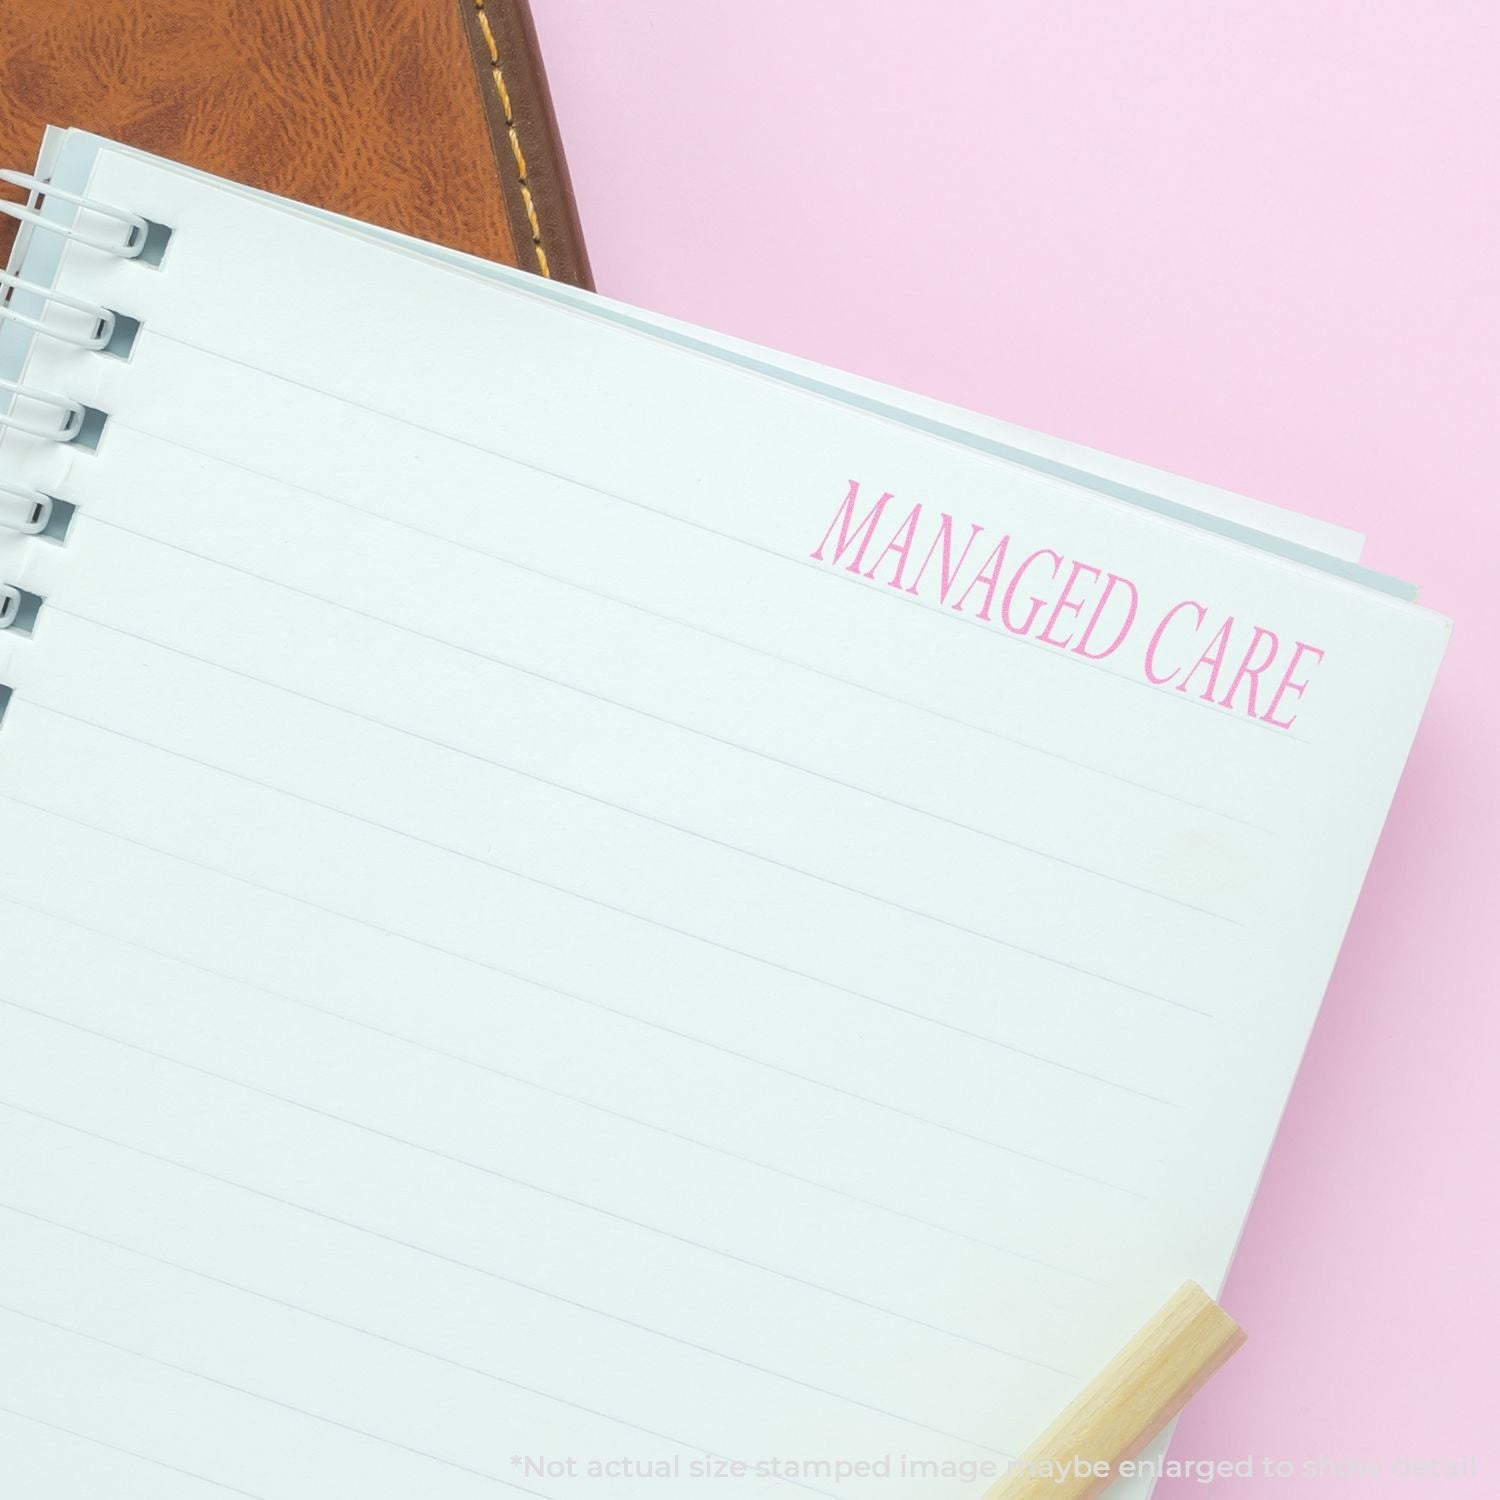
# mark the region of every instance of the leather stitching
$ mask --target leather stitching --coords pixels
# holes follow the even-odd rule
[[[488,52],[491,76],[497,93],[507,130],[510,148],[518,170],[520,192],[531,232],[532,246],[541,275],[550,278],[551,273],[540,226],[529,184],[527,164],[516,126],[510,95],[504,77],[499,50],[485,7],[486,0],[474,0],[477,21]]]

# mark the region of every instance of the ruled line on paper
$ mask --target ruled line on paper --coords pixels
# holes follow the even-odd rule
[[[443,1048],[288,994],[227,971],[215,969],[132,938],[113,933],[42,906],[0,892],[0,903],[171,963],[282,1003],[341,1023],[487,1075],[664,1136],[764,1172],[941,1234],[1088,1284],[1106,1285],[1097,1277],[953,1227],[709,1142],[672,1128],[506,1070],[472,1056]],[[758,1060],[728,1049],[715,1048],[755,1066],[767,1066]],[[946,1128],[935,1122],[919,1121],[939,1130]],[[627,1018],[655,1030],[653,1023]],[[790,1075],[815,1087],[824,1086]],[[684,1033],[668,1032],[689,1041]]]
[[[1017,1147],[796,1070],[775,1061],[745,1053],[707,1038],[652,1020],[540,978],[491,961],[459,952],[302,898],[208,865],[191,860],[84,821],[0,792],[0,799],[142,850],[161,859],[201,871],[392,939],[498,976],[518,982],[612,1016],[737,1059],[835,1095],[1082,1181],[1145,1201],[1146,1195],[1132,1188],[1021,1150]]]
[[[93,514],[88,523],[109,529],[370,623],[650,721],[950,827],[1053,862],[1085,874],[1232,925],[1244,925],[1236,917],[1034,847],[986,829],[801,764],[509,660],[323,596]],[[354,713],[341,706],[174,647],[50,602],[49,610],[128,636],[343,713]],[[357,712],[355,716],[449,750],[458,748]],[[555,782],[558,789],[587,797],[572,786]],[[488,761],[502,769],[514,769],[496,761]],[[1166,1003],[1185,1004],[1154,995]],[[459,752],[483,760],[472,752]]]
[[[283,694],[343,716],[521,778],[683,834],[873,900],[883,901],[887,899],[852,887],[747,848],[598,795],[511,764],[500,759],[320,697],[275,680],[193,652],[59,604],[49,604],[52,613],[66,616],[89,626],[126,638]],[[1040,857],[1111,883],[1235,926],[1244,926],[1241,918],[1200,906],[1164,892],[1017,842],[985,830],[831,776],[666,719],[647,711],[606,699],[608,704],[709,740],[859,795],[869,796],[905,811]],[[598,697],[588,690],[485,656],[486,661],[591,698]],[[1183,1002],[1169,1002],[1200,1014],[1211,1014]],[[928,915],[894,902],[886,903],[915,915]],[[114,528],[149,542],[152,538],[121,527]],[[975,936],[985,936],[982,932],[960,927]],[[424,635],[422,639],[446,644]],[[376,618],[360,613],[362,619]],[[333,608],[347,608],[334,603]],[[98,522],[109,527],[114,523]]]
[[[363,506],[159,432],[111,418],[116,425],[151,440],[260,479],[279,488],[352,512],[366,519],[446,545],[464,555],[484,558],[510,569],[681,628],[894,704],[1106,779],[1261,832],[1270,832],[1268,825],[1136,779],[989,726],[975,722],[801,660],[765,648],[627,598],[585,585],[474,543],[466,542]]]
[[[1071,1380],[1077,1375],[1046,1361],[939,1325],[813,1280],[583,1199],[478,1161],[412,1139],[297,1098],[206,1067],[18,1001],[0,993],[0,1005],[111,1044],[149,1058],[381,1140],[488,1177],[514,1187],[737,1265],[943,1337]]]
[[[172,749],[59,708],[28,695],[27,706],[164,755],[426,848],[707,945],[742,958],[945,1027],[955,1024],[902,1007],[881,998],[703,934],[568,887],[495,860],[489,859],[192,755]],[[903,904],[772,859],[766,861],[789,872],[1019,954],[1208,1019],[1215,1019],[1210,1012],[1099,971]],[[735,853],[749,852],[712,838],[710,842]],[[956,1028],[977,1039],[997,1042],[983,1033]],[[676,828],[647,815],[641,815],[662,827]]]
[[[1138,1097],[1165,1108],[1179,1108],[1179,1102],[1078,1066],[954,1022],[909,1008],[898,1003],[771,959],[651,918],[643,917],[596,898],[578,895],[579,900],[615,914],[635,919],[663,931],[695,940],[718,951],[753,962],[778,973],[807,982],[947,1032],[1024,1058],[1041,1065],[1091,1080],[1112,1089]],[[175,860],[268,891],[276,895],[356,922],[373,930],[409,938],[412,936],[383,924],[368,922],[335,908],[325,907],[279,888],[261,885],[225,868],[194,859],[64,813],[43,804],[30,802],[2,791],[0,797]],[[459,855],[466,861],[567,896],[577,893],[490,863],[476,856]],[[161,748],[91,723],[100,731],[157,751]],[[416,835],[400,835],[425,847],[451,852]],[[340,811],[287,792],[293,799],[332,813]],[[267,790],[278,790],[225,770],[223,774]],[[222,770],[173,752],[161,752],[212,770]],[[466,958],[471,956],[426,943],[451,957]],[[371,824],[377,830],[400,833],[381,824]],[[351,814],[341,814],[362,823],[368,821]],[[28,707],[39,706],[28,701]]]
[[[477,440],[425,424],[404,415],[369,404],[156,328],[142,329],[151,336],[353,408],[393,424],[403,426],[629,506],[798,567],[862,589],[865,593],[907,606],[911,601],[896,598],[890,591],[846,572],[820,568],[809,559],[791,556],[764,544],[715,528],[561,470],[499,450]],[[1180,695],[1165,693],[1146,681],[1114,671],[1101,662],[1075,656],[1069,659],[1114,681],[1149,691],[1159,700],[1214,709],[1214,717],[1272,733],[1279,741],[1301,745],[1311,744],[1309,737],[1294,730],[1279,728],[1210,702],[1205,705]],[[991,629],[981,621],[951,611],[928,609],[929,615],[983,631],[986,638],[1046,652],[1049,648],[1030,637]]]
[[[494,966],[491,971],[517,982],[619,1019],[717,1053],[845,1100],[895,1116],[910,1123],[937,1131],[1044,1166],[1053,1167],[1057,1164],[1027,1156],[1004,1144],[914,1112],[793,1070],[782,1065],[637,1015],[518,972]],[[0,901],[21,910],[30,911],[139,950],[317,1013],[426,1049],[424,1044],[308,1002],[259,985],[240,976],[216,970],[134,940],[83,924],[37,905],[24,902],[10,895],[0,895]],[[1075,1270],[941,1225],[937,1225],[871,1200],[853,1197],[853,1201],[886,1211],[999,1252],[1096,1285],[1104,1285],[1098,1279]],[[1143,1197],[1133,1190],[1084,1175],[1081,1180],[1116,1189],[1129,1196]],[[432,1048],[440,1055],[467,1063],[471,1060]],[[821,1187],[825,1185],[787,1173],[791,1179]],[[1072,1176],[1080,1176],[1059,1165],[1058,1169]],[[488,1065],[473,1063],[487,1071],[494,1071]],[[579,1100],[588,1107],[604,1108]],[[545,1090],[569,1099],[559,1091]],[[654,1129],[650,1122],[641,1122]],[[827,1188],[832,1193],[840,1190]]]
[[[872,1414],[984,1452],[1006,1456],[1002,1450],[803,1379],[563,1295],[547,1291],[494,1270],[293,1200],[21,1105],[0,1096],[0,1107],[117,1149],[351,1231],[441,1263],[462,1270],[730,1364],[753,1373],[868,1412]]]
[[[74,1225],[1,1201],[1,1210],[173,1271],[409,1353],[543,1400],[621,1427],[629,1431],[721,1459],[730,1457],[700,1443],[686,1440],[485,1369],[273,1295]],[[784,1481],[817,1494],[829,1493],[796,1479]]]
[[[35,1425],[59,1434],[153,1466],[233,1494],[243,1496],[248,1500],[270,1500],[264,1495],[170,1463],[161,1459],[49,1421],[38,1416],[5,1406],[0,1406],[0,1413]]]
[[[82,1330],[0,1302],[0,1314],[8,1314],[31,1323],[191,1378],[368,1440],[385,1445],[411,1455],[520,1493],[552,1500],[540,1492],[505,1479],[497,1475],[295,1404],[229,1381]]]
[[[519,980],[573,998],[571,992],[515,973],[499,964],[456,951],[400,931],[312,901],[209,864],[183,856],[57,810],[0,791],[0,800],[13,804],[134,847],[168,861],[205,872],[376,933],[490,972]],[[942,1122],[933,1121],[900,1108],[828,1085],[821,1085],[896,1114],[982,1144],[1029,1163],[1143,1201],[1146,1195],[1132,1188]],[[1101,1075],[1092,1074],[1028,1053],[1019,1054],[1156,1103],[1168,1103]],[[776,1070],[794,1077],[802,1076],[777,1066]]]

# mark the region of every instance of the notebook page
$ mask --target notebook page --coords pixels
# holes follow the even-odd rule
[[[889,1476],[817,1473],[784,1483],[849,1496],[912,1492],[916,1462],[924,1495],[974,1494],[974,1467],[1014,1452],[1180,1278],[1220,1279],[1441,647],[1442,623],[1412,608],[442,268],[418,262],[107,152],[92,190],[177,228],[160,272],[68,250],[60,284],[144,319],[127,365],[36,347],[29,376],[111,413],[97,455],[5,441],[0,458],[79,506],[67,546],[11,545],[8,574],[45,599],[33,638],[4,640],[0,678],[16,688],[0,736],[3,1069],[7,1462],[132,1493],[646,1494],[672,1481],[581,1473],[589,1462],[678,1461],[681,1493],[705,1493],[692,1462],[895,1464]],[[1144,683],[1117,658],[1096,664],[812,558],[855,472],[880,492],[929,496],[992,530],[1108,562],[1153,608],[1195,597],[1328,651],[1289,731]],[[487,358],[501,337],[534,350],[524,388]],[[765,1492],[753,1471],[709,1493]]]
[[[797,380],[820,383],[836,381],[870,402],[901,409],[923,422],[967,430],[975,435],[1126,488],[1159,496],[1209,517],[1280,538],[1351,563],[1359,563],[1365,539],[1352,530],[1269,503],[916,394],[661,315],[560,283],[545,283],[542,293],[563,304],[601,309],[698,346],[713,345],[737,361],[775,367]],[[232,185],[240,194],[280,205],[314,219],[507,281],[521,272],[388,230],[240,185]],[[38,171],[48,177],[59,162],[68,131],[49,126]]]
[[[1278,538],[1356,565],[1363,554],[1364,537],[1348,528],[1199,481],[844,371],[625,304],[556,282],[546,289],[553,299],[576,306],[596,304],[667,335],[718,348],[737,360],[777,369],[800,381],[818,385],[836,383],[866,402],[903,411],[922,424],[959,430],[1120,487],[1150,495],[1197,512],[1201,516]],[[511,269],[307,206],[303,213],[503,279]]]
[[[954,428],[1128,489],[1155,495],[1213,520],[1226,521],[1357,565],[1363,552],[1364,536],[1345,527],[1179,475],[852,374],[644,310],[555,282],[546,289],[553,300],[578,307],[601,306],[666,335],[716,347],[735,359],[777,369],[798,380],[816,384],[837,383],[868,402],[899,409],[925,424]],[[507,281],[512,269],[308,206],[300,210],[310,217]],[[245,194],[267,197],[247,188]]]

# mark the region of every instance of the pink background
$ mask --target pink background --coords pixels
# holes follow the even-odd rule
[[[1335,1461],[1477,1456],[1479,1481],[1225,1481],[1215,1492],[1327,1497],[1394,1489],[1421,1496],[1500,1494],[1500,1383],[1495,1375],[1500,1029],[1493,936],[1500,920],[1496,756],[1500,736],[1494,443],[1500,394],[1500,198],[1494,183],[1500,120],[1500,7],[1457,0],[989,0],[899,6],[873,0],[533,0],[601,291],[1332,519],[1368,533],[1371,564],[1421,581],[1427,603],[1457,619],[1453,645],[1329,995],[1225,1297],[1253,1341],[1184,1417],[1175,1455]],[[1181,1480],[1158,1490],[1168,1500],[1205,1492]]]

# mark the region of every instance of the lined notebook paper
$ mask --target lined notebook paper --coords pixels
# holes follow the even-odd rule
[[[0,642],[0,1222],[0,1472],[16,1493],[166,1497],[824,1495],[974,1497],[1178,1282],[1221,1283],[1445,641],[1447,625],[1353,562],[1354,539],[1233,501],[1195,519],[1191,493],[832,375],[283,205],[75,132],[53,143],[53,183],[172,231],[157,265],[35,228],[12,266],[24,279],[139,321],[128,352],[88,352],[7,322],[8,375],[98,413],[79,441],[5,432],[0,477],[53,501],[52,535],[2,534],[0,564],[20,610]],[[112,221],[52,195],[41,214],[102,236]],[[49,301],[38,316],[62,333],[80,314]]]

